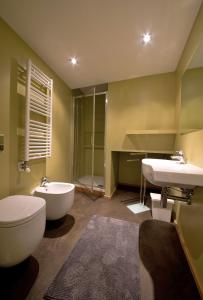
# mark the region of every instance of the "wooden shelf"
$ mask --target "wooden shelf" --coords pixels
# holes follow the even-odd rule
[[[150,149],[146,150],[142,149],[143,150],[133,149],[114,149],[110,151],[115,152],[132,152],[133,154],[133,152],[137,153],[135,152],[140,153],[146,153],[161,154],[172,154],[175,152],[172,150],[148,150]]]
[[[172,134],[176,134],[176,130],[174,129],[167,129],[169,130],[165,129],[167,130],[136,130],[128,131],[127,130],[126,135],[159,135]]]

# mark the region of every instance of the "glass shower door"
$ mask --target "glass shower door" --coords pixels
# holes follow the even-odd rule
[[[99,95],[95,95],[95,88],[94,91],[83,96],[75,97],[74,122],[74,182],[93,191],[95,188],[100,189],[104,189],[104,136],[105,114],[105,94]]]
[[[93,173],[94,179],[94,187],[102,189],[104,189],[104,147],[105,127],[105,103],[106,97],[105,93],[100,95],[95,95],[95,116],[94,137],[94,175]]]
[[[75,112],[74,121],[74,177],[74,181],[80,185],[84,186],[88,188],[92,188],[93,184],[93,165],[92,167],[93,161],[92,159],[93,155],[93,100],[93,96],[85,96],[83,97],[75,98],[75,105],[74,114]]]

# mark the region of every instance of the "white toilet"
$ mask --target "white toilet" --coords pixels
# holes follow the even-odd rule
[[[46,203],[44,199],[37,197],[21,195],[13,195],[0,200],[0,267],[10,267],[15,265],[21,262],[33,253],[39,244],[43,237],[44,232],[45,228],[46,216]]]

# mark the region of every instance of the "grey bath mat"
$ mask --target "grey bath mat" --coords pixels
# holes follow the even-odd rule
[[[82,235],[78,242],[56,277],[48,289],[44,297],[46,299],[63,300],[67,299],[82,300],[136,300],[140,298],[139,283],[139,273],[138,266],[139,262],[138,249],[138,237],[139,227],[137,224],[111,218],[97,216],[93,216],[89,222],[85,231]]]

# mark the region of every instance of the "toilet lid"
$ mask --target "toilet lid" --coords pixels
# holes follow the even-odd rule
[[[26,222],[33,218],[33,216],[38,214],[45,206],[46,204],[45,200],[39,197],[30,196],[22,195],[15,195],[13,196],[9,196],[0,200],[0,227],[12,227]]]

